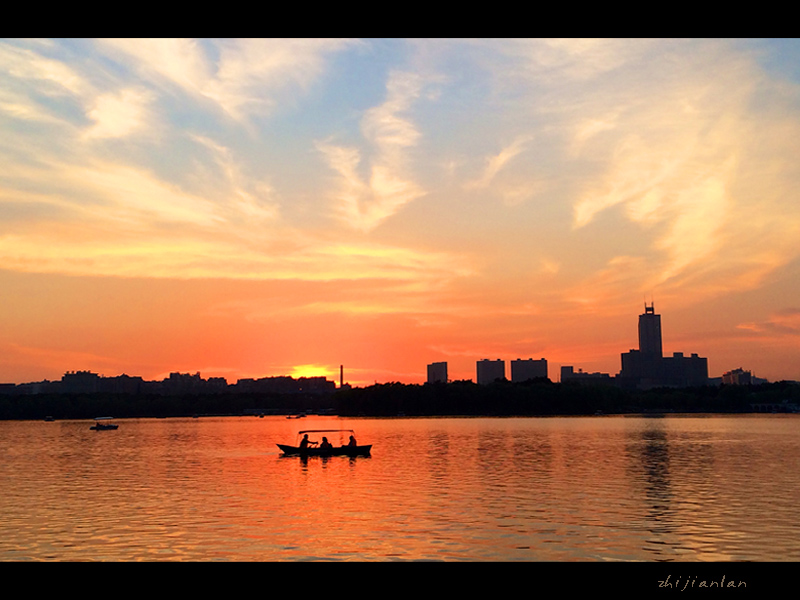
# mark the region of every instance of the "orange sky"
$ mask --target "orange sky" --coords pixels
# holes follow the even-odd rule
[[[651,299],[662,318],[664,349],[706,356],[711,377],[740,366],[770,380],[800,379],[799,184],[800,106],[797,65],[800,43],[785,40],[159,40],[0,40],[0,383],[54,380],[70,369],[161,379],[174,370],[228,378],[321,374],[337,380],[340,363],[349,383],[423,382],[427,363],[447,360],[451,379],[473,379],[478,358],[547,358],[554,381],[562,364],[616,374],[622,353],[637,346],[637,316]]]

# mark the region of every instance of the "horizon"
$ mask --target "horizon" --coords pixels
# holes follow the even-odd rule
[[[17,384],[55,379],[72,370],[136,374],[152,382],[186,371],[229,380],[281,376],[338,378],[344,364],[346,381],[357,388],[379,382],[424,383],[427,363],[446,362],[451,380],[475,379],[476,360],[546,358],[551,374],[568,364],[586,372],[619,373],[620,354],[637,347],[637,319],[643,304],[653,302],[662,316],[664,356],[679,352],[707,357],[710,379],[739,367],[769,381],[800,381],[800,203],[794,198],[800,182],[800,39],[609,39],[595,40],[283,39],[3,40],[0,47],[0,382]]]
[[[328,376],[327,372],[314,375],[305,370],[307,374],[301,375],[296,374],[309,365],[304,365],[299,368],[295,368],[294,374],[273,374],[242,378],[238,378],[232,383],[227,378],[219,376],[209,376],[204,379],[200,371],[189,372],[171,371],[167,376],[154,379],[147,379],[139,375],[132,375],[125,372],[109,376],[89,370],[68,370],[62,375],[61,380],[68,375],[85,374],[94,375],[103,378],[111,378],[124,377],[141,378],[144,382],[155,383],[170,380],[173,375],[199,377],[207,381],[213,378],[222,378],[228,386],[235,386],[238,382],[271,379],[287,378],[297,380],[308,378],[320,378],[337,383],[337,379]],[[544,360],[548,371],[546,378],[554,383],[561,383],[561,377],[550,377],[550,365],[545,356],[538,359],[517,357],[516,359],[499,359],[483,358],[475,360],[476,371],[480,362],[501,360],[507,376],[506,362],[511,370],[511,364],[516,361],[537,361]],[[753,377],[760,379],[756,374],[747,369],[735,367],[717,376],[708,375],[709,381],[722,378],[722,376],[738,370],[751,373]],[[599,374],[608,375],[612,380],[623,373],[604,373],[584,371],[581,367],[575,367],[575,373]],[[466,382],[478,383],[479,377],[477,373],[475,378],[464,378],[454,379],[448,377],[447,381],[441,383]],[[344,365],[340,365],[339,380],[337,389],[341,389],[343,385],[349,386],[353,385],[344,380]],[[429,381],[421,382],[380,381],[375,380],[373,384],[378,385],[393,383],[399,383],[409,385],[416,385],[420,383],[430,383]],[[49,381],[45,379],[41,381],[17,382],[0,382],[6,384],[23,385],[41,383]],[[427,363],[426,368],[435,364],[443,364],[448,368],[448,361],[442,361],[438,363]],[[769,383],[774,383],[780,381],[794,382],[794,380],[783,379],[775,381],[763,380]],[[352,386],[353,387],[369,387],[369,384]],[[504,375],[503,379],[512,382],[511,378]],[[676,351],[676,354],[684,355],[684,353]],[[558,365],[573,367],[574,365]],[[655,313],[659,318],[661,314]],[[650,308],[652,313],[653,304]]]

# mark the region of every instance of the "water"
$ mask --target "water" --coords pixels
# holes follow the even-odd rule
[[[628,417],[478,419],[359,419],[266,417],[120,420],[118,431],[91,432],[87,421],[37,422],[0,422],[0,516],[0,561],[412,561],[800,561],[800,417],[793,415],[652,418]],[[297,428],[354,428],[360,443],[373,443],[372,457],[283,458],[275,444],[294,441]]]

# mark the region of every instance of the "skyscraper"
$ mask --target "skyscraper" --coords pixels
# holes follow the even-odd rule
[[[621,355],[622,368],[617,378],[618,383],[624,387],[647,389],[655,387],[681,387],[705,385],[708,380],[708,372],[707,359],[700,357],[696,354],[686,357],[680,352],[674,352],[671,357],[663,357],[660,315],[655,314],[652,302],[650,306],[645,305],[645,313],[639,316],[639,349],[630,351]]]
[[[639,335],[639,350],[644,358],[662,358],[663,354],[662,347],[661,322],[661,316],[654,313],[654,306],[652,302],[649,307],[645,302],[645,313],[640,315],[638,327]]]

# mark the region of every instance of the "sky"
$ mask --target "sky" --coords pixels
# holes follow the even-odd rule
[[[738,366],[770,381],[800,377],[800,41],[772,39],[158,39],[0,39],[0,383],[58,380],[68,370],[90,370],[109,377],[124,373],[155,381],[178,371],[209,377],[323,376],[361,386],[388,382],[423,383],[428,363],[447,361],[450,379],[474,379],[478,359],[546,358],[554,382],[563,364],[590,372],[619,373],[620,354],[638,346],[637,323],[647,301],[661,314],[664,351],[706,356],[712,378]]]

